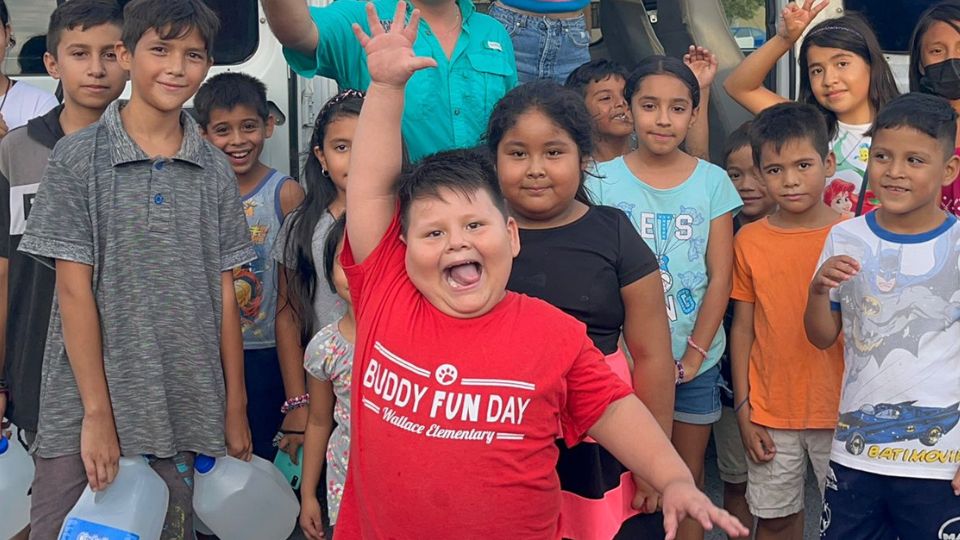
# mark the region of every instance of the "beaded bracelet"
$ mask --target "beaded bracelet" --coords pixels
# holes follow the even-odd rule
[[[708,356],[707,351],[695,343],[689,335],[687,339],[687,344],[696,351],[702,355],[705,360]]]
[[[310,395],[309,393],[291,398],[285,401],[281,408],[281,413],[286,414],[293,410],[308,406],[310,402]]]
[[[675,383],[678,387],[680,385],[684,382],[685,376],[685,370],[683,365],[681,361],[674,361],[677,369],[677,377]]]

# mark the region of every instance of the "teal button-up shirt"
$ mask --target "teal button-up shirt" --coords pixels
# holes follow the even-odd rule
[[[479,143],[490,114],[497,101],[517,84],[517,74],[512,43],[503,26],[493,18],[477,12],[471,0],[458,0],[462,16],[462,32],[449,60],[426,21],[421,21],[414,49],[415,54],[435,58],[439,67],[419,71],[412,76],[406,87],[403,120],[403,136],[412,161],[446,149],[472,147]],[[284,55],[293,70],[305,77],[319,75],[336,80],[341,87],[366,90],[371,81],[367,66],[366,56],[351,28],[352,23],[357,23],[369,34],[364,1],[352,0],[339,0],[324,8],[311,8],[311,15],[319,31],[319,41],[315,56],[311,57],[285,48]],[[373,0],[382,24],[388,28],[396,7],[396,0]],[[412,9],[408,3],[408,17]]]

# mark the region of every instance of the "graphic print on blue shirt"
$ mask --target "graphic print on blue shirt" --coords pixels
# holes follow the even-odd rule
[[[653,188],[634,175],[622,158],[597,165],[597,176],[588,180],[587,187],[596,202],[621,209],[656,256],[661,275],[670,327],[674,358],[681,358],[687,347],[687,338],[691,334],[708,285],[706,262],[708,241],[712,220],[739,208],[743,204],[723,170],[705,161],[699,161],[691,176],[670,190]],[[702,373],[716,365],[724,349],[725,337],[721,327],[708,348],[708,356],[697,373]]]

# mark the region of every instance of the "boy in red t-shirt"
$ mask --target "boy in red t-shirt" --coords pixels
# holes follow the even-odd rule
[[[732,534],[746,534],[746,529],[697,490],[691,476],[648,411],[612,373],[586,335],[582,324],[541,301],[504,291],[514,257],[519,251],[517,225],[507,214],[490,161],[471,151],[453,151],[425,159],[395,185],[401,166],[400,126],[405,83],[415,71],[435,66],[434,59],[413,56],[419,15],[414,11],[408,27],[399,22],[385,33],[368,5],[372,39],[354,27],[366,51],[372,82],[357,126],[347,199],[347,236],[342,258],[358,320],[352,401],[350,465],[336,532],[337,538],[558,538],[560,489],[555,469],[558,436],[572,444],[589,434],[662,494],[666,529],[672,539],[678,520],[690,515],[709,528],[715,523]],[[404,21],[405,2],[399,2],[395,21]]]

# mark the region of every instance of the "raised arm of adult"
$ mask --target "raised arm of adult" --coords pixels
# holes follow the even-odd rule
[[[309,9],[305,0],[260,0],[271,30],[283,46],[308,56],[314,56],[319,40],[319,30],[310,15]]]

